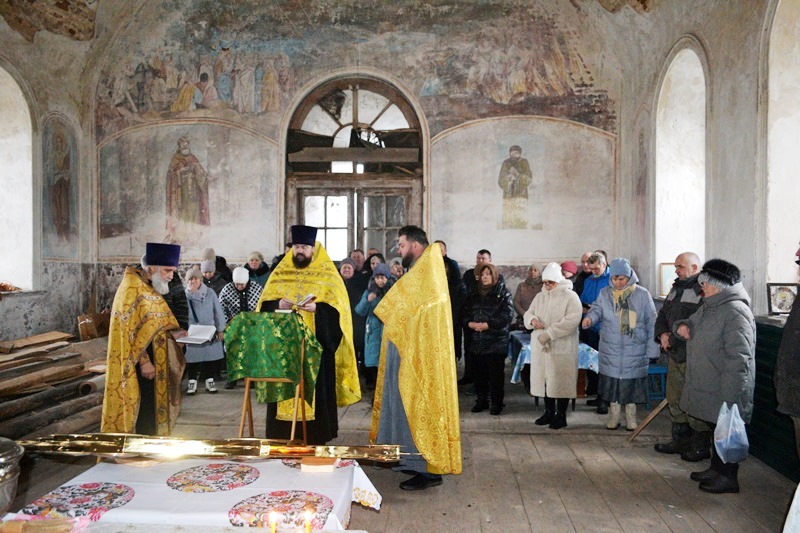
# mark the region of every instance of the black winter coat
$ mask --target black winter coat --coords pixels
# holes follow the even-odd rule
[[[660,338],[663,333],[670,333],[669,340],[670,344],[669,357],[680,364],[686,361],[686,342],[672,333],[674,323],[688,318],[697,311],[702,303],[702,299],[700,286],[696,275],[684,280],[676,279],[659,312],[654,326],[654,341],[660,345]]]
[[[468,293],[463,306],[461,320],[465,331],[469,333],[470,340],[469,347],[472,354],[506,354],[508,350],[509,336],[509,329],[515,315],[512,300],[512,295],[501,279],[487,295],[481,295],[478,291],[478,285],[474,285],[472,291]],[[468,322],[486,322],[489,326],[488,330],[481,332],[477,332],[468,328]]]

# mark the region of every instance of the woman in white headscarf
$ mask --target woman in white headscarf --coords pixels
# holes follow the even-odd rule
[[[531,341],[531,384],[530,395],[544,397],[545,413],[534,422],[538,425],[548,425],[552,429],[567,427],[566,414],[569,399],[576,397],[576,386],[578,371],[578,328],[582,313],[582,306],[579,297],[572,289],[572,282],[563,277],[560,265],[556,263],[549,263],[542,273],[543,290],[536,296],[522,319],[526,327],[532,330]]]

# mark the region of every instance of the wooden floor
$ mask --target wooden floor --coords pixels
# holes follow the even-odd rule
[[[708,463],[685,463],[677,456],[654,453],[652,445],[669,434],[669,420],[663,413],[631,444],[626,441],[629,432],[605,430],[605,416],[597,415],[579,399],[575,411],[568,414],[569,427],[555,431],[532,424],[541,412],[518,384],[506,388],[506,407],[501,416],[469,412],[475,398],[463,390],[459,394],[461,411],[463,474],[445,477],[443,485],[420,492],[401,491],[397,484],[408,476],[388,470],[365,465],[365,470],[384,498],[380,513],[354,505],[350,528],[372,532],[436,532],[453,531],[486,532],[569,531],[666,531],[779,532],[796,485],[751,456],[740,468],[741,494],[713,495],[702,493],[688,475],[693,470],[706,468]],[[175,436],[217,438],[237,436],[243,388],[211,395],[201,390],[195,397],[185,399]],[[41,458],[26,460],[14,511],[94,464],[90,459],[58,460]],[[370,403],[368,398],[340,411],[340,435],[335,444],[367,444]],[[263,433],[264,405],[255,405],[257,436]],[[639,420],[646,415],[640,406]]]

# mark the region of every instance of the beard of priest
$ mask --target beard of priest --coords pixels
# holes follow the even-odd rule
[[[324,444],[338,436],[338,418],[337,405],[348,405],[361,399],[352,338],[352,321],[347,293],[340,275],[324,249],[316,240],[316,228],[305,226],[292,226],[292,248],[274,270],[267,281],[259,303],[259,311],[298,309],[303,320],[313,331],[323,349],[315,389],[313,419],[307,422],[307,439],[309,444]],[[282,420],[277,403],[267,403],[266,435],[267,439],[289,439],[291,432],[291,420]],[[316,296],[315,300],[297,309],[294,303],[309,294]]]

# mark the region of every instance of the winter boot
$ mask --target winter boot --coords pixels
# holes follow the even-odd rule
[[[682,453],[688,450],[691,439],[692,431],[688,423],[672,423],[672,440],[667,443],[657,443],[654,447],[655,451],[660,453],[671,454]]]
[[[214,394],[218,392],[218,389],[216,387],[214,378],[209,378],[205,380],[205,388],[208,393],[210,393]]]
[[[544,400],[545,406],[545,410],[542,416],[535,420],[535,425],[546,425],[550,424],[553,420],[553,416],[556,404],[556,399],[545,396]]]
[[[189,381],[188,379],[188,386],[186,394],[192,396],[190,395],[195,395],[197,391],[197,386],[198,382],[194,379],[190,379]]]
[[[478,397],[474,406],[472,407],[471,412],[478,413],[483,411],[489,408],[489,403],[487,398],[483,397]]]
[[[621,405],[616,402],[611,402],[609,408],[609,418],[606,425],[607,429],[611,430],[615,430],[619,427],[620,423]]]
[[[701,432],[693,432],[689,446],[689,447],[685,452],[681,453],[681,459],[690,462],[695,462],[710,458],[711,454],[712,433],[709,431],[703,431]]]
[[[712,464],[718,471],[719,475],[711,479],[701,482],[699,486],[700,490],[711,493],[739,493],[738,474],[738,463],[723,463],[716,453],[716,449],[713,449]]]
[[[569,399],[565,398],[559,398],[555,400],[556,402],[556,408],[554,412],[552,420],[549,425],[549,429],[560,429],[567,426],[566,417],[566,413],[569,401]]]
[[[626,425],[626,430],[630,431],[634,431],[638,427],[636,415],[637,407],[635,403],[629,403],[625,405]]]
[[[690,473],[690,477],[693,481],[704,482],[713,480],[720,476],[720,473],[723,467],[723,463],[716,453],[713,453],[711,459],[711,463],[709,468],[703,471],[698,471]]]

